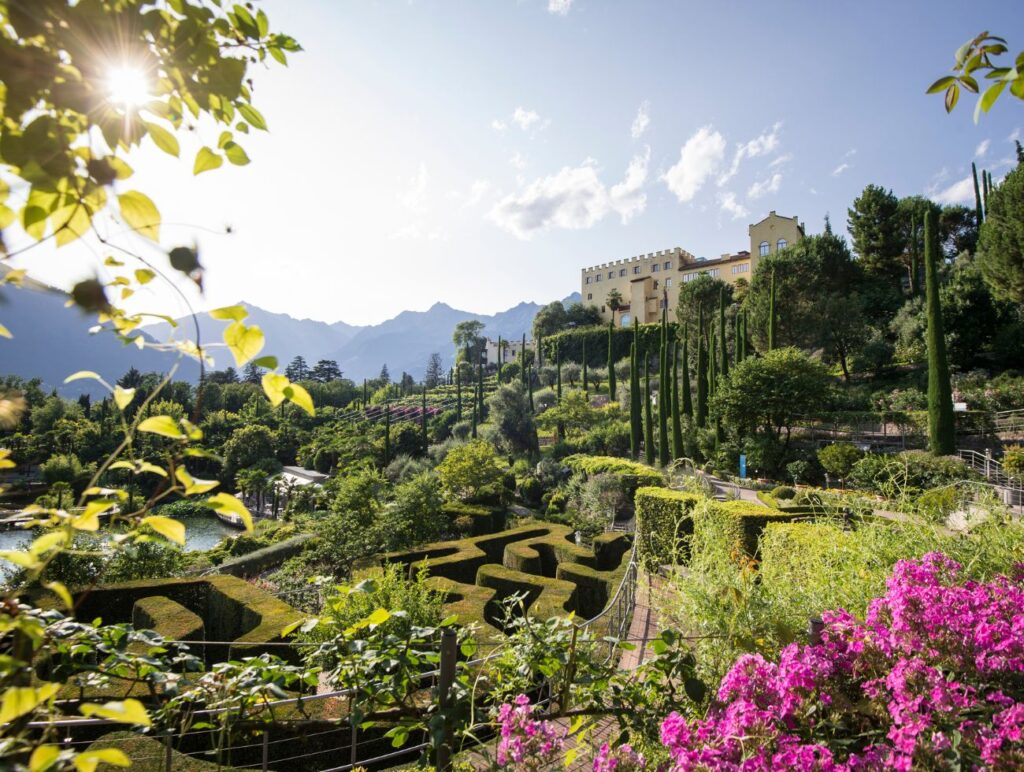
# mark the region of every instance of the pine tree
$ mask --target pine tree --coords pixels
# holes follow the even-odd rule
[[[723,286],[720,292],[719,313],[719,329],[721,366],[720,373],[722,378],[727,378],[729,371],[727,342],[726,335],[725,308],[725,289]]]
[[[613,336],[614,330],[613,323],[610,321],[608,330],[607,353],[608,387],[609,398],[612,403],[617,399],[617,387],[613,346]]]
[[[695,413],[695,419],[697,427],[702,428],[706,425],[708,400],[707,371],[708,366],[704,335],[703,307],[701,304],[698,309],[698,323],[697,340],[698,344],[696,380],[697,402]]]
[[[677,345],[674,340],[671,345],[671,385],[672,439],[672,453],[673,459],[683,458],[684,453],[680,407],[678,373],[678,356]]]
[[[651,403],[650,374],[650,370],[648,358],[645,353],[641,358],[644,371],[644,439],[645,459],[647,464],[653,466],[655,462],[655,452],[653,422]]]
[[[693,419],[693,409],[691,391],[691,385],[689,373],[688,348],[688,325],[684,325],[682,357],[682,371],[683,375],[682,390],[682,409],[684,414],[689,418]]]
[[[1024,147],[1019,140],[1015,140],[1016,155],[1018,164],[1024,164]]]
[[[938,242],[936,222],[933,213],[927,210],[924,222],[926,298],[927,318],[929,447],[933,455],[951,455],[955,453],[955,429],[950,377],[946,352],[938,280]]]
[[[770,286],[769,311],[768,342],[768,351],[773,351],[777,343],[776,336],[776,327],[777,323],[776,314],[776,291],[775,270],[773,266],[771,275]]]
[[[976,165],[973,161],[971,165],[972,171],[973,185],[975,200],[976,221],[979,229],[984,221],[984,217]],[[929,259],[926,254],[926,272],[928,269],[927,261]],[[925,237],[927,241],[927,224],[925,225],[926,231]]]
[[[386,362],[382,367],[378,380],[380,380],[383,385],[390,385],[391,380],[388,368]]]

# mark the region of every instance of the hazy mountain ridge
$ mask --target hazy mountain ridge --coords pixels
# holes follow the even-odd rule
[[[474,318],[484,323],[487,337],[517,338],[530,333],[533,318],[542,305],[526,301],[494,315],[473,314],[439,302],[426,311],[405,311],[377,325],[361,326],[296,318],[243,303],[249,312],[247,323],[259,325],[266,338],[265,353],[276,355],[282,367],[299,354],[311,365],[322,358],[337,360],[345,376],[358,381],[377,376],[385,362],[394,378],[405,371],[421,379],[430,355],[439,352],[446,367],[453,363],[452,331],[458,322]],[[46,390],[55,388],[69,397],[86,392],[99,396],[103,391],[93,381],[83,380],[64,386],[63,379],[77,370],[94,370],[111,383],[133,366],[142,371],[167,372],[176,360],[172,354],[122,345],[112,334],[89,334],[89,319],[74,308],[65,308],[66,293],[38,284],[29,289],[5,289],[0,297],[0,321],[10,329],[14,337],[0,339],[0,374],[42,378]],[[165,340],[171,335],[191,339],[196,335],[193,320],[185,316],[174,330],[165,322],[143,328],[146,340]],[[221,341],[225,323],[200,312],[198,319],[201,339],[205,345]],[[190,360],[183,360],[175,377],[193,381],[198,379],[198,365]],[[223,347],[209,350],[219,369],[234,364]],[[577,302],[580,296],[576,292],[562,302]]]

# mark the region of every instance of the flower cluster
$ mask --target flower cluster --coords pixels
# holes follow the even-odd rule
[[[530,705],[529,698],[525,695],[518,695],[515,700],[515,704],[504,703],[499,707],[498,716],[500,738],[497,750],[497,761],[500,766],[522,771],[547,769],[558,765],[557,757],[563,746],[563,741],[554,725],[547,721],[533,719],[534,706]]]
[[[630,772],[645,769],[646,761],[643,754],[637,752],[628,744],[623,744],[613,749],[606,741],[602,746],[598,754],[593,760],[593,772]]]
[[[671,752],[676,768],[845,770],[977,767],[983,769],[1024,767],[1024,587],[1019,576],[982,583],[961,579],[959,565],[942,554],[930,553],[919,561],[900,561],[888,581],[886,594],[872,602],[863,623],[842,609],[823,615],[825,628],[820,646],[786,646],[776,664],[752,654],[740,658],[722,681],[716,699],[705,718],[692,724],[674,712],[663,721],[660,740]]]

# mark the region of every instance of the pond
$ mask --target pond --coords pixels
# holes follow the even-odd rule
[[[203,551],[214,548],[224,537],[238,535],[241,531],[223,523],[212,514],[208,516],[200,515],[178,518],[186,527],[186,542],[183,550],[187,552]],[[19,529],[5,529],[0,530],[0,551],[21,549],[31,541],[32,533]],[[5,576],[13,570],[13,564],[0,559],[0,577]],[[0,508],[0,518],[9,514]]]

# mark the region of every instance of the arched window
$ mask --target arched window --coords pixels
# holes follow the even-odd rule
[[[777,242],[777,250],[781,250],[787,247],[787,241],[784,239],[780,238]]]
[[[630,326],[632,320],[630,314],[626,313],[621,315],[620,320],[620,327],[626,327]]]
[[[759,256],[765,256],[769,254],[770,246],[768,241],[762,241],[759,246]]]

